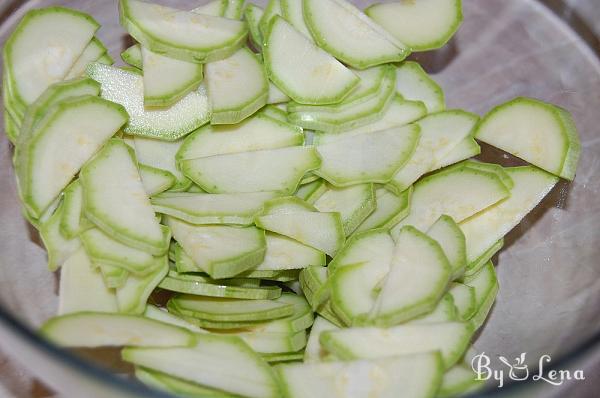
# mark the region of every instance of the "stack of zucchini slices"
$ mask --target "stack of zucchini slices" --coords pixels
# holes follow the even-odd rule
[[[59,313],[40,328],[50,340],[67,347],[119,346],[141,382],[186,397],[316,398],[321,397],[443,397],[462,393],[482,386],[467,364],[469,344],[491,309],[499,288],[492,257],[503,247],[503,238],[550,192],[560,177],[573,180],[580,149],[576,129],[568,111],[534,99],[517,98],[492,110],[484,119],[463,110],[446,110],[443,90],[416,62],[404,60],[411,52],[440,48],[455,33],[462,19],[460,0],[430,0],[376,4],[364,13],[346,0],[270,0],[266,9],[240,0],[215,0],[193,10],[179,10],[138,0],[119,0],[121,24],[137,43],[120,54],[127,66],[117,68],[96,35],[99,25],[87,14],[59,7],[29,11],[4,47],[4,106],[7,137],[15,144],[14,164],[25,217],[38,229],[48,252],[49,269],[60,270]],[[529,162],[528,166],[504,167],[471,159],[481,153],[476,138]]]

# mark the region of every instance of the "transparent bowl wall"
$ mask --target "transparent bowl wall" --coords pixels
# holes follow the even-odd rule
[[[583,152],[576,180],[571,184],[561,182],[535,211],[507,236],[505,247],[496,260],[501,289],[489,320],[475,342],[476,348],[494,359],[501,355],[512,359],[526,351],[528,364],[535,368],[541,355],[548,354],[557,368],[584,367],[588,381],[566,383],[561,387],[550,387],[546,383],[511,382],[501,390],[492,385],[482,394],[554,396],[592,396],[600,387],[597,376],[600,372],[600,241],[599,237],[600,215],[600,62],[588,43],[597,44],[600,22],[596,0],[578,1],[580,16],[568,13],[575,31],[542,3],[531,0],[464,0],[465,21],[457,35],[445,49],[435,52],[415,55],[444,87],[449,108],[463,108],[482,115],[494,105],[520,95],[532,96],[558,104],[573,113],[581,135]],[[161,395],[103,369],[111,368],[124,375],[128,368],[118,363],[117,351],[79,352],[76,356],[45,343],[32,331],[55,312],[57,301],[57,276],[47,271],[45,253],[35,232],[20,215],[11,161],[11,149],[3,134],[0,145],[0,346],[23,364],[26,369],[69,397],[146,396]],[[4,13],[0,15],[0,42],[4,42],[21,16],[29,8],[61,4],[91,13],[102,25],[99,35],[115,59],[131,42],[118,23],[116,2],[107,0],[38,0],[4,5]],[[519,162],[485,146],[481,158],[509,165]],[[161,1],[182,8],[191,8],[205,1]],[[549,1],[555,11],[563,8],[561,1]],[[19,388],[23,375],[19,374],[10,380]],[[362,8],[371,2],[355,1]]]

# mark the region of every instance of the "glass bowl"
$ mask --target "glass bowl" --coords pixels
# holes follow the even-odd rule
[[[505,246],[495,261],[500,282],[499,296],[488,321],[475,340],[475,349],[491,357],[491,368],[505,371],[503,388],[493,379],[479,395],[596,397],[600,384],[600,190],[600,70],[598,38],[600,34],[600,14],[595,0],[538,2],[533,0],[464,0],[464,23],[454,39],[442,50],[414,55],[444,88],[449,108],[463,108],[482,115],[494,105],[520,95],[536,97],[556,104],[572,112],[580,132],[583,150],[577,177],[573,183],[560,182],[548,197],[507,237]],[[32,383],[27,374],[34,375],[67,397],[167,397],[162,393],[150,390],[127,377],[128,367],[119,362],[117,350],[67,352],[48,343],[36,335],[35,330],[43,321],[54,314],[57,306],[57,276],[47,271],[45,253],[35,232],[21,216],[11,161],[11,148],[3,134],[0,144],[0,348],[23,366],[0,360],[0,378],[3,385],[19,397],[45,395],[44,388]],[[22,15],[30,8],[52,5],[63,5],[89,12],[103,25],[99,35],[115,58],[132,42],[118,24],[116,1],[64,0],[6,1],[0,7],[0,42],[4,42]],[[568,380],[558,387],[532,377],[537,374],[541,358],[546,378],[550,369],[583,371],[586,381]],[[498,360],[499,355],[512,359],[526,353],[525,362],[530,368],[530,377],[524,381],[511,380],[507,370]],[[513,165],[516,160],[485,146],[481,158]],[[206,1],[161,0],[176,7],[191,8]],[[370,1],[354,1],[364,8]],[[579,15],[568,5],[577,3]]]

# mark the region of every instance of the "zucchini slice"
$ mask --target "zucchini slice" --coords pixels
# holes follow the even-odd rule
[[[67,74],[64,79],[68,80],[80,77],[80,76],[84,75],[87,65],[91,62],[97,61],[101,57],[108,51],[102,42],[98,39],[95,36],[85,48],[79,57],[75,62]]]
[[[79,238],[75,237],[67,238],[61,231],[60,226],[65,213],[65,202],[62,202],[48,219],[40,225],[39,229],[41,238],[47,251],[48,261],[48,267],[50,271],[54,271],[61,267],[74,253],[78,251],[81,246],[81,242]]]
[[[192,398],[232,398],[231,394],[202,386],[201,385],[170,376],[166,374],[135,366],[135,375],[141,382],[154,388],[168,392],[175,395]]]
[[[265,202],[276,197],[275,193],[266,192],[260,193],[222,194],[186,193],[168,194],[154,197],[151,201],[156,212],[177,218],[192,224],[221,224],[252,225],[255,216],[262,211]]]
[[[383,187],[380,187],[375,190],[375,195],[376,209],[357,227],[356,232],[363,232],[372,229],[379,228],[390,229],[408,215],[410,208],[412,189],[408,189],[397,195]]]
[[[303,176],[309,171],[314,170],[320,166],[320,160],[316,150],[312,147],[298,147],[264,150],[214,156],[203,158],[183,160],[180,165],[184,174],[207,192],[214,193],[240,193],[277,191],[290,194],[294,192]]]
[[[344,0],[303,0],[303,12],[305,21],[314,39],[319,46],[346,64],[359,69],[363,69],[376,65],[402,61],[410,52],[406,45],[391,35],[370,19],[351,3]]]
[[[377,206],[373,184],[360,184],[344,188],[328,187],[326,191],[315,201],[314,205],[317,210],[321,212],[338,212],[340,215],[345,235],[350,236],[362,222],[375,210]]]
[[[292,364],[280,365],[276,368],[282,384],[283,396],[287,398],[337,398],[354,396],[390,398],[398,397],[415,398],[426,398],[434,396],[441,382],[443,373],[443,363],[439,353],[425,353],[421,354],[406,355],[383,359],[363,360],[344,362],[333,362],[302,364]]]
[[[452,297],[459,316],[464,321],[471,319],[477,309],[476,295],[474,287],[459,283],[452,283],[448,292]]]
[[[287,237],[282,235],[266,232],[266,243],[267,249],[265,255],[264,261],[255,268],[256,271],[275,271],[299,269],[305,268],[309,266],[326,266],[326,257],[325,253]]]
[[[420,136],[420,128],[415,124],[402,127],[395,127],[382,131],[365,133],[344,137],[327,144],[319,145],[317,149],[322,159],[321,167],[315,173],[335,186],[341,187],[363,183],[385,183],[389,181],[397,170],[407,162],[415,150]]]
[[[438,159],[434,168],[436,170],[459,162],[476,156],[481,153],[481,149],[475,139],[469,136],[464,139],[459,143],[448,153],[440,159]]]
[[[107,65],[113,65],[115,62],[113,58],[107,53],[106,53],[96,60],[96,62]]]
[[[176,179],[176,183],[172,188],[172,190],[186,189],[191,183],[181,172],[177,166],[175,157],[185,140],[181,139],[174,141],[165,141],[153,138],[146,137],[134,136],[133,140],[136,157],[139,163],[146,166],[150,166],[171,173]]]
[[[250,39],[253,46],[258,51],[262,50],[263,42],[263,37],[261,32],[259,26],[260,21],[264,14],[264,10],[260,7],[254,4],[250,3],[246,7],[244,11],[244,18],[248,26]]]
[[[255,218],[256,225],[260,228],[289,237],[315,249],[319,250],[333,256],[343,244],[345,240],[341,218],[339,213],[323,213],[305,210],[284,214],[271,214],[259,216]]]
[[[148,107],[167,107],[176,103],[193,90],[197,89],[203,78],[203,65],[201,64],[183,61],[153,52],[145,47],[141,47],[143,70],[144,105]]]
[[[107,288],[114,289],[122,287],[125,283],[129,277],[129,273],[126,269],[108,264],[104,264],[100,262],[92,262],[93,265],[98,267],[101,273],[104,282]]]
[[[262,215],[268,215],[291,214],[301,212],[316,212],[317,210],[315,207],[300,199],[296,197],[280,197],[272,200],[265,204],[265,206]]]
[[[300,271],[299,269],[292,269],[288,270],[272,271],[274,270],[261,271],[253,270],[247,271],[238,275],[239,277],[261,279],[285,283],[286,282],[290,282],[298,280],[298,278]]]
[[[286,103],[291,100],[290,99],[287,95],[280,90],[274,83],[270,82],[269,83],[269,89],[267,101],[267,104],[279,104]]]
[[[277,364],[284,363],[297,362],[301,362],[305,351],[301,350],[297,352],[292,352],[276,354],[261,354],[262,358],[270,364],[272,365]]]
[[[144,317],[165,323],[171,324],[177,326],[184,328],[195,333],[206,333],[206,331],[193,325],[174,315],[167,312],[167,310],[148,304],[144,312]]]
[[[3,51],[5,72],[10,85],[11,96],[16,103],[23,108],[34,102],[49,86],[64,79],[67,74],[93,37],[100,26],[90,15],[74,10],[61,7],[49,7],[28,11],[6,42]]]
[[[224,391],[233,394],[253,398],[279,398],[281,393],[273,371],[267,363],[238,337],[232,336],[222,336],[211,334],[199,334],[195,336],[197,342],[196,346],[188,348],[127,348],[123,350],[122,356],[125,361],[208,387]]]
[[[465,278],[464,283],[468,286],[473,287],[475,291],[476,311],[472,318],[469,321],[475,330],[479,329],[484,323],[495,301],[499,288],[499,284],[493,263],[490,260],[478,273]]]
[[[393,127],[404,126],[420,119],[427,114],[427,110],[421,102],[407,101],[396,95],[386,109],[385,109],[381,118],[366,125],[361,127],[357,127],[353,129],[342,131],[337,134],[325,133],[317,132],[315,139],[316,145],[323,145],[337,140],[343,138],[370,132],[375,132],[389,129]]]
[[[230,226],[218,225],[195,226],[168,216],[165,223],[171,228],[174,238],[193,261],[197,271],[207,272],[212,278],[219,279],[233,277],[258,265],[264,260],[266,246],[264,232],[254,227],[240,228]]]
[[[447,398],[459,396],[472,392],[484,387],[484,381],[478,378],[478,377],[472,368],[464,364],[458,364],[451,368],[444,374],[442,382],[437,394],[438,398]]]
[[[245,24],[239,21],[181,10],[136,0],[120,0],[121,21],[128,33],[144,46],[154,52],[184,61],[198,63],[212,62],[228,57],[244,45],[248,32]]]
[[[291,122],[305,128],[317,130],[330,134],[342,132],[366,125],[381,118],[394,97],[394,88],[395,76],[392,68],[387,68],[388,72],[384,78],[376,94],[367,99],[360,98],[355,100],[349,101],[347,106],[343,103],[328,107],[322,106],[320,110],[311,111],[311,110],[290,113],[288,117]]]
[[[85,216],[111,237],[129,246],[146,251],[154,255],[161,255],[167,253],[170,237],[157,221],[148,196],[142,184],[133,152],[122,140],[112,139],[105,146],[81,171],[80,178],[84,192],[84,206]]]
[[[209,297],[216,297],[255,300],[268,300],[275,299],[281,296],[281,288],[274,286],[268,286],[260,288],[233,286],[228,285],[224,282],[213,281],[215,282],[204,281],[204,282],[193,280],[190,277],[180,278],[169,275],[161,281],[158,287],[164,290],[181,293]]]
[[[435,241],[415,228],[408,226],[401,229],[397,237],[389,273],[383,282],[381,290],[370,315],[370,321],[381,326],[391,326],[431,312],[435,307],[447,288],[451,275],[451,267],[440,245]]]
[[[396,68],[396,90],[399,95],[407,100],[416,101],[420,101],[425,104],[428,113],[435,113],[445,110],[445,96],[439,84],[432,79],[423,69],[421,65],[413,61],[406,61]]]
[[[193,334],[187,330],[179,327],[140,316],[91,312],[82,312],[50,318],[41,328],[40,332],[47,338],[55,343],[65,347],[95,347],[118,346],[169,347],[190,346],[196,342]]]
[[[259,29],[264,38],[266,38],[267,31],[269,26],[269,23],[273,20],[275,16],[282,16],[281,0],[269,0],[266,6],[262,17],[259,22]]]
[[[255,113],[267,103],[269,88],[269,83],[262,65],[258,57],[247,48],[242,48],[229,57],[219,61],[211,62],[206,65],[206,76],[208,93],[212,108],[211,124],[235,124],[240,122]]]
[[[568,180],[574,180],[581,149],[578,133],[572,117],[568,111],[558,107],[535,99],[519,97],[496,107],[486,115],[479,125],[475,134],[475,138],[503,150],[551,173]]]
[[[303,0],[280,0],[281,14],[285,20],[286,20],[297,30],[311,40],[312,40],[312,35],[305,21],[303,7]]]
[[[406,324],[427,324],[447,322],[451,322],[460,320],[458,314],[457,309],[454,303],[453,298],[450,294],[446,293],[439,301],[434,309],[429,313],[405,323]]]
[[[304,144],[304,137],[300,128],[272,118],[262,112],[238,124],[231,126],[205,126],[199,129],[186,138],[181,148],[177,153],[176,158],[179,163],[183,160],[250,151],[276,149],[291,146],[298,146]]]
[[[473,327],[468,323],[460,322],[447,322],[445,323],[419,324],[401,325],[386,329],[380,328],[353,328],[322,332],[320,340],[325,348],[341,359],[345,360],[360,359],[373,359],[438,351],[442,354],[443,367],[448,370],[462,357],[468,346],[474,331]]]
[[[319,340],[322,332],[330,330],[339,330],[339,327],[330,322],[326,319],[317,315],[312,326],[306,347],[304,353],[304,363],[322,362],[328,359],[329,355],[321,345]]]
[[[190,295],[177,295],[168,300],[172,305],[177,308],[179,312],[187,316],[215,322],[228,322],[267,321],[292,315],[294,312],[294,305],[277,299],[273,300],[247,300],[203,297]]]
[[[464,275],[465,278],[473,275],[477,273],[485,266],[487,262],[491,260],[493,256],[497,253],[503,248],[504,244],[504,237],[493,243],[488,249],[487,249],[478,257],[472,262],[468,263],[467,268]]]
[[[59,288],[59,292],[58,315],[62,315],[86,311],[116,313],[118,309],[116,297],[114,291],[106,287],[99,269],[94,269],[90,260],[83,247],[81,247],[68,258],[63,265],[61,270]]]
[[[139,275],[129,275],[124,284],[116,289],[116,295],[120,313],[140,314],[144,313],[147,303],[149,297],[154,290],[165,277],[169,270],[169,265],[167,255],[156,259],[157,266],[153,266],[153,271],[148,274],[143,276]]]
[[[218,17],[223,17],[228,7],[228,0],[212,0],[202,6],[200,6],[191,10],[194,13],[208,15]]]
[[[124,133],[172,141],[182,137],[210,121],[210,108],[206,91],[202,86],[199,90],[193,91],[169,108],[148,109],[144,108],[144,99],[143,78],[140,73],[135,72],[97,63],[93,63],[88,66],[87,75],[102,85],[102,97],[110,101],[123,105],[130,117],[129,122],[124,128]]]
[[[226,7],[225,11],[223,15],[226,18],[237,20],[241,19],[243,13],[245,0],[227,0]]]
[[[83,190],[79,181],[80,180],[76,180],[66,187],[63,195],[62,214],[59,227],[60,233],[65,239],[72,239],[78,236],[84,231],[94,226],[83,216]]]
[[[529,165],[529,167],[504,168],[514,183],[514,187],[510,191],[510,197],[485,211],[470,218],[461,223],[460,227],[465,235],[467,244],[467,262],[472,263],[485,253],[489,248],[517,225],[552,189],[558,181],[557,177]]]
[[[412,196],[410,214],[392,229],[392,236],[395,236],[404,225],[411,225],[425,232],[443,214],[450,216],[454,221],[460,223],[475,214],[507,198],[511,195],[509,191],[496,174],[473,169],[466,167],[458,167],[440,171],[422,179],[415,184]],[[467,247],[467,256],[470,251]],[[469,195],[464,194],[469,191]]]
[[[295,194],[299,198],[310,204],[314,204],[315,201],[328,189],[327,185],[323,179],[319,179],[310,183],[304,184],[299,187]]]
[[[145,251],[130,247],[114,239],[97,228],[87,229],[80,237],[88,254],[93,263],[100,263],[121,268],[131,272],[137,275],[146,275],[156,270],[157,266],[156,258]]]
[[[508,189],[512,189],[514,186],[514,182],[508,173],[506,172],[504,167],[498,164],[491,163],[487,163],[476,160],[466,160],[463,164],[468,167],[478,170],[489,171],[487,172],[495,173],[501,180]]]
[[[232,331],[220,332],[239,337],[255,351],[261,354],[282,354],[296,352],[302,349],[306,346],[307,338],[307,334],[305,330],[292,334],[285,333],[259,332],[248,332],[244,331],[240,332],[230,332]]]
[[[287,110],[285,109],[281,109],[281,106],[273,105],[267,105],[261,110],[261,114],[262,114],[271,118],[277,120],[288,123]]]
[[[461,0],[425,0],[413,2],[397,2],[386,4],[376,4],[365,10],[366,14],[399,40],[405,43],[414,51],[424,51],[436,49],[444,46],[457,30],[463,20]]]
[[[387,231],[376,230],[357,235],[344,247],[342,252],[335,258],[331,264],[329,283],[331,290],[331,303],[334,311],[346,325],[357,324],[366,319],[376,303],[377,297],[377,289],[390,271],[394,250],[394,242]]]
[[[20,128],[18,124],[8,111],[5,110],[4,115],[4,131],[8,139],[11,143],[16,144],[17,142],[17,138],[20,133]]]
[[[439,243],[450,264],[451,270],[451,279],[456,279],[462,276],[465,270],[467,265],[465,236],[457,223],[450,216],[442,215],[427,231],[427,235]]]
[[[318,47],[281,17],[275,16],[270,24],[265,35],[265,45],[263,50],[266,68],[270,79],[286,94],[296,102],[314,105],[340,103],[359,83],[360,79],[342,64],[323,50]]]
[[[127,114],[121,106],[94,96],[86,96],[66,99],[53,106],[35,128],[17,160],[16,168],[22,197],[28,211],[35,217],[39,217],[74,177],[80,169],[127,120]]]
[[[124,62],[130,65],[139,69],[143,69],[143,61],[141,45],[135,44],[125,50],[121,53],[121,57]]]
[[[139,165],[139,172],[144,188],[149,196],[157,195],[167,190],[176,184],[177,179],[171,172],[144,165]]]
[[[469,136],[479,119],[476,115],[459,110],[441,112],[429,115],[417,122],[421,130],[421,138],[412,156],[402,168],[398,170],[390,183],[390,187],[399,193],[405,190],[422,176],[433,169],[438,161],[445,156],[465,138]]]

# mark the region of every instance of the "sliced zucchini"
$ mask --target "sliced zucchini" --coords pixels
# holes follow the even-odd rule
[[[180,396],[190,398],[232,398],[231,394],[206,387],[161,373],[140,367],[135,367],[135,376],[143,383],[157,389],[161,390]]]
[[[376,65],[402,61],[410,52],[406,45],[395,38],[370,19],[351,3],[344,0],[303,0],[303,12],[305,21],[314,39],[319,46],[346,64],[356,68],[363,69]],[[336,20],[340,23],[331,23]]]
[[[217,322],[228,322],[267,321],[288,316],[294,314],[294,305],[287,302],[277,300],[246,300],[202,297],[190,295],[176,295],[170,299],[170,303],[177,308],[179,312],[187,316]]]
[[[127,121],[127,114],[122,107],[97,97],[87,96],[63,100],[52,108],[38,124],[25,144],[26,148],[19,152],[16,167],[21,195],[28,211],[36,218],[49,206],[79,171],[82,165],[90,159],[111,136]]]
[[[188,187],[191,182],[187,180],[178,168],[176,162],[175,157],[185,140],[181,139],[174,141],[165,141],[153,138],[146,137],[134,136],[133,139],[137,161],[143,165],[150,166],[170,173],[177,178],[176,184],[171,188],[174,190],[180,190]]]
[[[305,330],[303,330],[294,334],[265,332],[248,332],[244,331],[240,332],[230,332],[232,331],[220,332],[230,335],[234,335],[239,337],[255,351],[261,354],[283,354],[292,352],[296,352],[302,349],[306,346],[307,338],[307,334]]]
[[[296,197],[280,197],[272,200],[265,204],[264,209],[261,215],[280,215],[291,214],[301,212],[317,212],[316,208],[308,203]]]
[[[281,294],[281,288],[274,286],[268,286],[260,288],[233,286],[228,285],[225,281],[221,282],[217,281],[200,281],[205,278],[194,280],[188,277],[177,278],[170,274],[161,281],[158,287],[164,290],[181,293],[209,297],[217,297],[243,299],[256,300],[269,300],[278,298]]]
[[[254,270],[261,271],[275,271],[297,269],[301,269],[310,266],[326,266],[326,255],[322,252],[285,236],[267,232],[266,235],[266,244],[267,248],[263,262],[257,266]]]
[[[260,264],[264,259],[266,247],[264,232],[254,227],[241,228],[219,225],[195,226],[167,216],[166,223],[171,228],[174,238],[192,259],[198,271],[207,272],[212,278],[221,279],[235,276]]]
[[[298,31],[311,40],[312,40],[312,35],[305,21],[303,7],[303,0],[280,0],[281,14],[285,20],[286,20]]]
[[[35,101],[49,86],[64,79],[67,74],[93,37],[100,26],[90,15],[74,10],[61,7],[47,7],[49,8],[34,9],[27,12],[6,42],[3,51],[5,72],[10,85],[9,89],[13,99],[19,106],[24,108]]]
[[[451,269],[451,279],[456,279],[462,276],[467,266],[465,237],[461,229],[451,217],[443,215],[427,230],[427,235],[439,243],[445,254],[449,262]]]
[[[373,359],[437,351],[441,353],[445,370],[451,368],[462,356],[466,350],[474,331],[470,323],[458,322],[448,322],[444,323],[420,324],[401,325],[386,329],[378,328],[352,328],[333,331],[326,331],[321,334],[320,340],[324,347],[342,360],[361,359]]]
[[[315,201],[314,206],[321,212],[338,212],[340,215],[345,235],[348,236],[353,233],[360,224],[375,210],[377,206],[373,184],[360,184],[344,188],[336,188],[331,186]]]
[[[118,306],[121,313],[140,314],[144,313],[149,296],[164,278],[168,274],[169,266],[167,255],[156,259],[156,266],[152,267],[153,271],[144,276],[136,275],[129,275],[124,284],[116,289],[116,293]]]
[[[106,53],[96,60],[96,62],[107,65],[113,65],[115,62],[113,58],[107,53]]]
[[[572,117],[568,111],[553,105],[531,98],[519,97],[496,107],[486,115],[478,127],[474,138],[501,149],[518,157],[553,174],[569,180],[574,180],[581,149],[578,133]]]
[[[223,16],[226,18],[238,20],[242,18],[244,7],[245,0],[227,0],[226,8]]]
[[[275,16],[271,22],[265,35],[265,45],[263,50],[266,68],[270,79],[286,94],[296,102],[313,105],[339,103],[358,85],[360,79],[342,64],[323,50],[319,48],[306,37],[295,29],[281,17]]]
[[[396,238],[396,244],[389,272],[383,283],[375,304],[370,315],[370,321],[381,326],[391,326],[430,312],[433,310],[444,293],[450,280],[451,272],[451,267],[441,247],[437,242],[413,227],[403,227]]]
[[[419,63],[412,61],[406,61],[396,68],[396,92],[405,99],[413,101],[420,101],[425,104],[428,113],[435,113],[445,110],[445,97],[441,88],[423,69]]]
[[[361,232],[377,228],[382,228],[387,229],[391,228],[408,215],[410,208],[412,189],[408,189],[397,195],[383,187],[380,187],[375,190],[375,195],[376,209],[357,227],[356,232]]]
[[[79,238],[75,236],[70,238],[66,237],[61,231],[61,223],[65,215],[65,202],[62,202],[52,215],[44,222],[40,226],[40,236],[47,251],[48,259],[48,267],[50,271],[54,271],[61,267],[74,253],[78,251],[81,246],[81,242]]]
[[[94,263],[100,263],[124,269],[138,275],[146,275],[154,271],[158,266],[155,257],[145,251],[130,247],[114,239],[97,228],[87,229],[81,236],[81,239],[88,255]]]
[[[403,126],[420,119],[427,114],[427,110],[421,102],[407,101],[396,95],[379,120],[370,123],[364,126],[340,132],[339,134],[321,133],[316,133],[315,142],[319,145],[323,145],[337,140],[342,138],[369,132],[375,132],[389,129],[393,127]]]
[[[63,265],[61,270],[59,288],[59,292],[58,315],[89,311],[114,313],[118,312],[117,300],[114,291],[106,287],[99,270],[94,269],[84,249],[80,248],[68,258]]]
[[[328,187],[324,180],[320,179],[306,184],[301,184],[301,185],[294,195],[310,204],[314,204],[314,203],[321,195],[327,191]]]
[[[476,274],[465,278],[464,283],[468,286],[472,286],[475,290],[476,312],[469,321],[475,330],[479,329],[484,323],[494,303],[499,289],[499,285],[495,270],[493,263],[490,261]]]
[[[181,165],[183,173],[203,189],[211,193],[235,193],[276,191],[290,194],[294,192],[303,176],[309,171],[314,170],[320,166],[320,160],[316,150],[312,147],[290,147],[286,148],[275,149],[214,156],[196,159],[182,160]]]
[[[324,350],[319,341],[321,332],[331,330],[340,330],[337,326],[320,316],[316,316],[314,323],[311,329],[309,337],[304,354],[304,362],[307,363],[322,362],[328,359],[331,355],[326,351]]]
[[[3,117],[4,115],[4,131],[8,139],[11,143],[16,144],[17,142],[17,138],[20,133],[20,126],[10,114],[8,111],[5,111]]]
[[[434,166],[434,170],[451,165],[478,155],[481,153],[481,149],[475,140],[475,139],[469,136],[464,139],[454,147],[451,151],[441,158],[437,160],[436,165]]]
[[[386,4],[377,4],[370,7],[365,11],[367,15],[398,39],[405,43],[414,51],[425,51],[440,48],[454,35],[463,20],[461,0],[426,0],[415,2],[397,2]]]
[[[287,106],[286,104],[286,109],[281,109],[281,104],[277,104],[279,105],[268,105],[264,107],[261,111],[261,115],[262,114],[271,118],[277,120],[284,122],[288,122],[287,113]]]
[[[144,105],[148,107],[165,107],[173,105],[193,90],[197,89],[203,78],[203,65],[201,64],[183,61],[153,52],[145,47],[141,48],[143,68]]]
[[[330,271],[329,284],[331,288],[331,303],[334,311],[346,325],[361,323],[366,319],[376,303],[377,297],[377,289],[389,272],[394,252],[394,241],[386,231],[375,230],[359,234],[350,241],[330,265],[334,267]]]
[[[269,83],[262,65],[258,58],[247,48],[242,48],[229,57],[222,60],[209,63],[206,66],[207,89],[212,108],[211,124],[235,124],[240,122],[253,114],[267,103],[269,88]]]
[[[468,264],[464,276],[465,277],[471,276],[479,272],[486,264],[489,261],[503,248],[504,244],[504,238],[501,238],[493,244],[487,249],[477,258],[473,261]]]
[[[370,132],[341,138],[333,142],[318,146],[317,149],[322,159],[321,167],[315,173],[334,185],[340,187],[363,183],[385,183],[389,181],[397,170],[407,162],[413,153],[419,141],[420,129],[416,124],[402,127],[395,127],[377,132]]]
[[[343,244],[345,239],[342,222],[339,213],[324,213],[308,211],[298,211],[298,212],[283,214],[272,214],[255,217],[255,222],[258,227],[273,232],[289,237],[306,245],[333,256]]]
[[[157,168],[144,165],[139,165],[139,171],[145,191],[150,196],[157,195],[167,190],[176,184],[177,179],[171,172]]]
[[[473,263],[501,238],[518,224],[552,189],[559,180],[555,177],[539,169],[531,167],[504,168],[514,183],[514,187],[510,191],[510,197],[485,211],[466,220],[459,225],[465,235],[467,244],[467,262]]]
[[[244,13],[244,18],[248,26],[250,39],[254,48],[260,51],[263,45],[263,37],[261,32],[259,26],[260,21],[264,14],[264,10],[260,7],[254,4],[250,3],[246,6]]]
[[[228,7],[228,0],[212,0],[202,6],[200,6],[191,10],[194,13],[208,15],[218,17],[223,17]]]
[[[129,122],[124,129],[125,133],[150,137],[172,141],[182,137],[194,130],[207,123],[210,119],[211,112],[206,91],[202,86],[199,90],[193,91],[169,108],[159,109],[145,109],[144,104],[143,76],[135,72],[97,63],[91,63],[87,69],[87,75],[102,85],[102,97],[116,103],[123,105],[130,117]]]
[[[452,283],[448,292],[452,297],[459,316],[463,320],[469,320],[476,313],[477,307],[475,288],[459,283]]]
[[[291,270],[271,271],[271,270],[266,271],[262,271],[252,270],[244,272],[238,275],[239,277],[261,279],[272,281],[283,282],[283,283],[297,280],[299,275],[300,271],[299,269],[295,269]]]
[[[437,323],[459,321],[459,316],[453,298],[450,294],[446,293],[439,301],[434,309],[429,313],[414,319],[404,324],[433,324]]]
[[[282,16],[281,0],[269,0],[266,6],[262,17],[259,22],[259,30],[265,39],[269,25],[269,23],[273,20],[275,16]]]
[[[269,82],[269,89],[267,101],[267,104],[279,104],[286,103],[291,100],[290,99],[287,95],[280,90],[276,85],[271,82]]]
[[[85,216],[111,237],[127,245],[155,255],[165,254],[168,249],[170,237],[157,221],[149,199],[141,181],[133,152],[122,140],[112,139],[105,146],[81,171],[80,178],[84,193],[84,208]]]
[[[123,286],[128,278],[129,277],[129,273],[126,269],[108,264],[104,264],[100,262],[94,262],[94,260],[90,258],[92,260],[92,264],[99,269],[106,287],[112,289],[118,288]]]
[[[394,97],[394,90],[395,76],[393,72],[393,68],[387,68],[389,73],[387,73],[376,94],[365,100],[361,99],[350,101],[347,106],[343,103],[336,106],[332,106],[328,109],[324,106],[319,110],[306,110],[290,113],[288,117],[291,122],[305,128],[317,130],[330,134],[337,133],[367,125],[368,124],[381,118]]]
[[[193,334],[185,329],[140,316],[94,312],[81,312],[52,318],[45,322],[40,329],[41,334],[55,343],[64,347],[95,347],[118,346],[165,347],[180,347],[191,346],[196,342]]]
[[[276,354],[263,354],[261,355],[263,359],[271,364],[271,365],[283,363],[297,362],[301,362],[305,351],[301,350],[297,352],[292,352]]]
[[[395,397],[418,398],[425,398],[434,396],[440,385],[443,374],[443,363],[439,353],[432,352],[412,355],[406,355],[383,359],[361,360],[346,362],[334,362],[303,364],[294,364],[280,365],[276,368],[281,380],[283,391],[283,396],[287,398],[340,398],[353,396],[391,398]]]
[[[391,230],[394,237],[404,225],[412,225],[421,230],[427,230],[441,215],[446,214],[459,223],[473,215],[509,197],[510,192],[496,174],[486,172],[465,167],[460,167],[441,171],[420,180],[414,187],[409,215]],[[466,255],[469,256],[469,248]],[[464,194],[469,191],[469,195]]]
[[[144,312],[144,317],[156,320],[161,322],[170,324],[184,328],[191,331],[195,333],[206,333],[206,331],[197,327],[170,313],[165,310],[160,308],[153,305],[148,304]]]
[[[484,381],[480,379],[472,369],[463,364],[458,364],[448,370],[444,375],[442,383],[437,393],[439,398],[446,398],[458,396],[466,394],[466,393],[475,391],[484,387]]]
[[[269,365],[263,360],[238,337],[232,336],[222,336],[211,334],[196,334],[197,345],[189,348],[127,348],[122,351],[122,356],[125,361],[208,387],[224,391],[233,394],[253,398],[280,398],[279,388],[273,372]]]
[[[74,238],[87,229],[93,226],[83,215],[83,191],[79,180],[76,180],[64,189],[62,212],[62,216],[60,222],[60,234],[67,239],[72,239]]]
[[[421,130],[421,137],[413,154],[406,164],[398,170],[390,183],[390,187],[394,189],[399,193],[405,190],[423,175],[434,169],[437,162],[445,156],[465,138],[468,137],[478,121],[478,116],[464,111],[456,110],[441,112],[429,115],[417,122]]]
[[[192,224],[223,224],[252,225],[256,215],[262,211],[265,202],[276,197],[275,193],[266,192],[260,193],[222,194],[188,193],[167,194],[152,198],[151,202],[156,212],[178,218]]]
[[[106,48],[100,40],[94,37],[88,44],[83,51],[79,57],[75,62],[67,74],[64,79],[67,80],[73,79],[82,76],[85,72],[87,65],[91,62],[97,61],[101,57],[107,52]]]
[[[274,149],[290,146],[303,145],[304,139],[301,128],[289,124],[272,118],[262,112],[236,125],[228,126],[206,126],[199,129],[186,138],[176,156],[178,163],[183,160],[250,151]]]
[[[248,32],[245,24],[239,21],[174,9],[156,4],[135,0],[120,0],[121,21],[128,33],[144,46],[154,52],[185,61],[198,63],[213,62],[227,57],[243,46]]]
[[[121,53],[121,57],[124,62],[130,65],[139,69],[143,69],[143,59],[142,54],[141,45],[135,44],[125,50]]]
[[[463,164],[468,167],[478,170],[489,171],[487,172],[495,173],[501,180],[508,189],[512,189],[514,186],[514,182],[510,176],[501,165],[496,164],[492,163],[487,163],[476,160],[466,160]],[[456,166],[459,167],[459,165]]]

